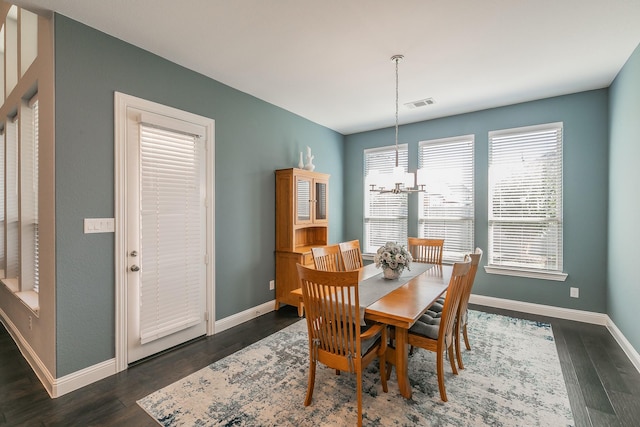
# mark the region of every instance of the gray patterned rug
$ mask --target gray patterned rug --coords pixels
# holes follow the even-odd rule
[[[435,370],[435,354],[417,349],[408,360],[413,397],[408,401],[399,394],[394,370],[389,384],[389,393],[382,393],[376,360],[369,366],[363,380],[363,426],[572,426],[573,420],[550,325],[536,322],[474,311],[470,311],[469,332],[472,350],[463,352],[465,368],[455,377],[445,362],[445,382],[449,402],[440,401]],[[355,376],[345,373],[336,377],[335,371],[319,365],[312,404],[308,407],[303,407],[308,377],[308,345],[305,320],[302,320],[274,334],[138,401],[139,405],[163,426],[350,426],[356,423],[357,411]]]

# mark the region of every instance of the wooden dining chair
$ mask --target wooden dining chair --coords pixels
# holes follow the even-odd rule
[[[359,269],[363,267],[363,260],[360,248],[359,240],[353,240],[351,241],[343,242],[339,243],[340,252],[342,257],[342,263],[346,271],[355,270]]]
[[[413,261],[441,265],[442,263],[444,239],[443,239],[408,237],[408,249],[412,256]]]
[[[471,349],[467,333],[468,313],[468,305],[477,270],[483,254],[482,249],[476,248],[475,252],[468,255],[471,260],[471,265],[470,270],[467,276],[467,281],[464,288],[458,310],[456,322],[454,329],[456,358],[460,369],[464,369],[460,348],[460,334],[462,333],[467,351]]]
[[[327,271],[344,271],[339,245],[335,244],[336,245],[331,245],[315,247],[311,248],[315,268],[318,270]]]
[[[360,318],[358,286],[360,271],[335,272],[316,270],[297,264],[297,268],[305,307],[309,341],[309,358],[310,362],[307,392],[304,405],[309,406],[312,400],[315,381],[316,366],[318,362],[336,370],[356,373],[357,383],[358,426],[362,426],[362,373],[364,368],[378,356],[382,387],[384,392],[388,391],[386,377],[386,352],[387,346],[386,325],[374,324],[362,330]]]
[[[444,381],[444,353],[447,352],[453,373],[457,375],[456,364],[454,358],[454,326],[460,301],[471,265],[471,260],[467,257],[464,262],[455,263],[453,269],[447,292],[441,317],[428,320],[427,316],[423,316],[409,329],[408,338],[408,344],[414,347],[436,352],[436,359],[438,383],[441,399],[446,402],[447,398]]]

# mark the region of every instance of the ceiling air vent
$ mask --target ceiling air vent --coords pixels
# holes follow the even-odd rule
[[[403,104],[410,109],[413,109],[423,107],[434,104],[435,100],[432,98],[425,98],[427,99],[418,100]]]

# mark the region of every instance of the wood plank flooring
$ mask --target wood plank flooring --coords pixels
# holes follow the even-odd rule
[[[0,426],[158,426],[136,403],[137,400],[299,320],[294,307],[286,306],[276,312],[272,312],[211,337],[196,340],[132,366],[128,370],[58,398],[52,400],[22,356],[4,327],[0,328]],[[605,327],[472,305],[474,309],[551,323],[575,421],[576,427],[624,426],[640,426],[640,375]]]

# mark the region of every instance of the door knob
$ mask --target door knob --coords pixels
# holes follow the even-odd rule
[[[140,270],[140,267],[136,265],[132,265],[130,268],[130,269],[132,272],[136,272]]]

